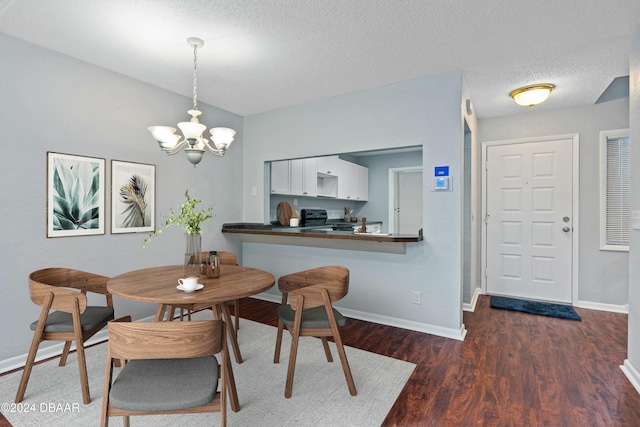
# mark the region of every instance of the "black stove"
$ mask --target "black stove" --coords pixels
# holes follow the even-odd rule
[[[300,226],[306,227],[311,226],[321,226],[325,225],[328,217],[326,209],[301,209],[300,220]]]

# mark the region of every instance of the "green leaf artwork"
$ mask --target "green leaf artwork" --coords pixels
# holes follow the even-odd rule
[[[76,161],[71,159],[55,158],[54,163],[53,184],[52,188],[53,194],[53,230],[99,229],[100,178],[99,162]]]

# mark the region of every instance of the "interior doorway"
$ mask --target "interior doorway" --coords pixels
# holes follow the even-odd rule
[[[389,170],[389,185],[390,189],[389,194],[389,233],[417,235],[419,230],[423,228],[422,216],[423,196],[422,198],[423,178],[422,167],[407,167],[405,168],[393,168]]]
[[[463,163],[464,167],[463,178],[463,248],[462,252],[463,264],[463,304],[470,304],[472,296],[472,271],[473,267],[472,240],[473,221],[472,206],[472,132],[465,117],[464,124],[464,152]]]

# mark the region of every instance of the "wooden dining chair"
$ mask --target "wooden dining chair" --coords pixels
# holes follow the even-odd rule
[[[187,322],[110,322],[108,328],[109,339],[101,418],[101,427],[107,427],[110,416],[124,416],[124,426],[129,426],[129,417],[141,415],[221,412],[221,426],[226,426],[226,398],[229,384],[226,368],[229,363],[224,323],[219,319]],[[114,380],[114,365],[117,360],[125,360],[126,363]],[[220,364],[216,359],[215,354],[221,354]]]
[[[104,327],[114,316],[112,297],[107,291],[106,285],[109,278],[97,274],[65,268],[48,268],[32,272],[28,277],[30,298],[36,304],[42,307],[38,321],[33,322],[29,327],[35,332],[15,400],[19,404],[23,399],[39,345],[42,341],[49,340],[66,341],[58,366],[65,366],[71,343],[75,341],[76,345],[81,387],[84,405],[90,403],[90,395],[84,350],[84,342]],[[87,292],[105,295],[107,306],[87,306]]]
[[[340,358],[350,394],[355,396],[357,392],[338,328],[345,325],[346,319],[331,304],[341,299],[347,294],[349,283],[349,270],[341,266],[325,266],[282,276],[277,283],[283,295],[281,304],[278,308],[278,328],[274,358],[274,363],[279,363],[281,349],[282,335],[284,327],[288,329],[292,337],[285,391],[285,398],[291,398],[298,345],[300,336],[312,336],[321,338],[328,363],[333,361],[327,337],[333,337]]]

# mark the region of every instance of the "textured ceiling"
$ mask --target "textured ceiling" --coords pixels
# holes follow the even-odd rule
[[[551,98],[536,109],[549,109],[594,103],[614,78],[627,75],[630,35],[640,20],[640,0],[250,0],[0,0],[0,32],[190,97],[192,93],[192,52],[185,39],[193,35],[205,40],[205,45],[198,53],[198,100],[241,115],[250,115],[459,68],[465,76],[478,117],[484,118],[524,112],[507,95],[515,87],[549,81],[557,86]]]

